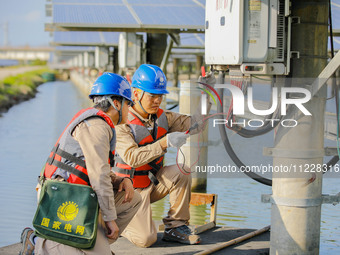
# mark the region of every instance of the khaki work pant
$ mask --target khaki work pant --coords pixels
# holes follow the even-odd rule
[[[190,219],[189,206],[191,195],[191,175],[183,175],[175,164],[170,166],[167,166],[160,169],[156,176],[159,182],[160,183],[156,186],[152,184],[143,189],[137,189],[140,193],[142,200],[141,206],[134,217],[126,228],[122,235],[128,239],[131,242],[140,247],[148,247],[157,241],[157,230],[154,222],[152,219],[151,203],[155,202],[163,198],[168,194],[170,194],[170,208],[167,216],[163,218],[163,222],[166,228],[174,228],[183,225],[187,225]]]
[[[108,239],[106,236],[106,229],[105,224],[101,216],[101,213],[99,213],[98,220],[98,225],[97,236],[95,246],[91,249],[79,249],[66,245],[62,244],[49,240],[38,238],[35,247],[35,254],[38,255],[59,255],[63,254],[66,255],[70,254],[75,255],[112,255],[111,251],[110,246],[114,241],[113,239]],[[115,202],[117,214],[117,218],[115,221],[119,229],[119,235],[121,234],[137,211],[141,203],[141,198],[140,194],[136,190],[133,199],[130,203],[123,203],[125,192],[117,192],[115,189]]]

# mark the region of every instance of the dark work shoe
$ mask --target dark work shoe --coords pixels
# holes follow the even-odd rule
[[[200,237],[201,236],[192,234],[192,232],[189,228],[188,226],[184,225],[178,227],[164,230],[164,234],[162,240],[166,241],[181,242],[179,243],[190,244],[197,244],[201,242]]]
[[[19,255],[34,255],[34,240],[33,240],[35,236],[34,230],[30,229],[32,228],[27,227],[22,231],[21,238],[22,247],[20,253],[19,251]]]

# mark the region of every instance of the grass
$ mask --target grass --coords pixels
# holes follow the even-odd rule
[[[4,108],[7,109],[11,106],[18,102],[34,97],[36,90],[37,86],[45,82],[41,75],[45,72],[54,72],[47,68],[43,68],[38,70],[27,72],[13,76],[6,77],[3,81],[0,81],[0,110]]]

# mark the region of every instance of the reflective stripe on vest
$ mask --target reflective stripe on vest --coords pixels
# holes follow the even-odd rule
[[[100,117],[112,128],[113,136],[110,142],[110,149],[112,153],[114,153],[116,137],[113,123],[109,116],[97,109],[93,108],[88,108],[80,111],[75,115],[58,139],[45,165],[44,173],[44,177],[53,179],[60,176],[68,182],[77,184],[90,185],[83,153],[79,144],[72,136],[73,131],[78,124],[87,119],[94,117]],[[113,164],[112,156],[108,163]]]
[[[136,188],[144,188],[149,186],[152,178],[153,182],[156,186],[158,182],[155,176],[158,170],[163,166],[163,162],[164,156],[158,157],[153,161],[149,163],[137,168],[133,168],[125,163],[117,153],[115,156],[115,165],[114,170],[117,176],[125,177],[129,177],[133,179],[133,186]],[[150,144],[160,139],[166,135],[168,131],[168,122],[165,114],[163,110],[159,109],[156,115],[155,114],[156,118],[154,122],[154,138],[150,133],[150,131],[146,128],[141,120],[134,114],[130,110],[128,123],[130,127],[132,133],[136,142],[140,147],[145,145]]]

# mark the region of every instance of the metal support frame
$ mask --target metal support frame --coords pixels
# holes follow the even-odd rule
[[[319,157],[330,156],[334,156],[338,155],[338,152],[337,147],[325,147],[324,150],[307,150],[303,151],[299,150],[286,150],[273,148],[269,147],[265,147],[264,149],[263,147],[263,155],[266,156],[272,156],[286,158],[310,158]]]
[[[337,52],[337,53],[326,66],[319,75],[310,86],[306,86],[306,88],[310,90],[311,94],[311,97],[317,96],[317,94],[320,90],[327,82],[331,77],[338,69],[340,66],[340,51]],[[297,114],[295,113],[299,110],[297,108],[293,108],[291,114],[292,115]]]
[[[173,46],[174,41],[171,36],[170,39],[170,40],[164,53],[164,54],[160,67],[164,72],[165,69],[168,61],[169,55],[170,57],[171,50]]]
[[[340,203],[340,191],[338,194],[334,195],[323,194],[320,198],[302,199],[296,199],[286,198],[274,196],[270,194],[262,194],[261,198],[261,202],[264,203],[270,203],[283,206],[300,207],[308,207],[319,206],[322,204],[331,204],[336,205]]]
[[[273,171],[272,186],[273,202],[271,208],[270,254],[288,255],[292,254],[307,255],[319,255],[320,243],[320,228],[322,193],[322,181],[323,175],[322,171],[311,174],[307,171],[288,173],[284,170]],[[289,72],[293,81],[292,86],[305,88],[309,79],[317,77],[327,65],[327,59],[318,57],[327,55],[327,26],[323,25],[328,21],[328,0],[297,0],[291,2],[291,15],[288,19],[288,28],[291,32],[286,36],[291,36],[291,40],[287,54],[287,65],[291,63]],[[326,90],[323,89],[320,93],[306,104],[313,117],[302,114],[295,109],[288,114],[300,123],[293,128],[288,129],[280,125],[277,129],[274,142],[276,149],[288,154],[287,150],[304,151],[302,157],[297,158],[293,154],[286,157],[279,155],[273,156],[273,169],[280,167],[288,167],[303,164],[323,165],[323,159],[317,155],[323,155],[324,145],[324,133],[323,135]],[[289,58],[292,50],[300,53],[300,58],[293,52],[293,58]],[[300,17],[300,24],[291,25],[299,19],[294,17]],[[309,40],[318,40],[318,44],[311,44]],[[303,53],[307,52],[308,56]]]
[[[194,26],[191,28],[184,28],[181,26],[174,26],[170,28],[166,26],[141,26],[140,25],[132,26],[122,25],[112,26],[112,24],[106,24],[98,26],[97,25],[87,24],[83,26],[78,26],[73,24],[67,23],[60,24],[56,23],[45,23],[45,32],[64,31],[91,31],[114,32],[128,32],[141,33],[139,32],[148,33],[160,33],[164,34],[171,33],[191,33],[189,34],[196,33],[205,33],[204,26],[200,25],[198,26]]]
[[[286,70],[285,75],[287,75],[290,73],[290,69],[291,63],[290,65],[291,51],[291,31],[292,17],[288,17],[287,32],[287,49],[286,66]]]
[[[312,96],[315,96],[322,87],[324,85],[325,85],[328,80],[337,70],[340,66],[340,51],[338,51],[338,52],[331,60],[315,80],[311,86],[311,92]]]

